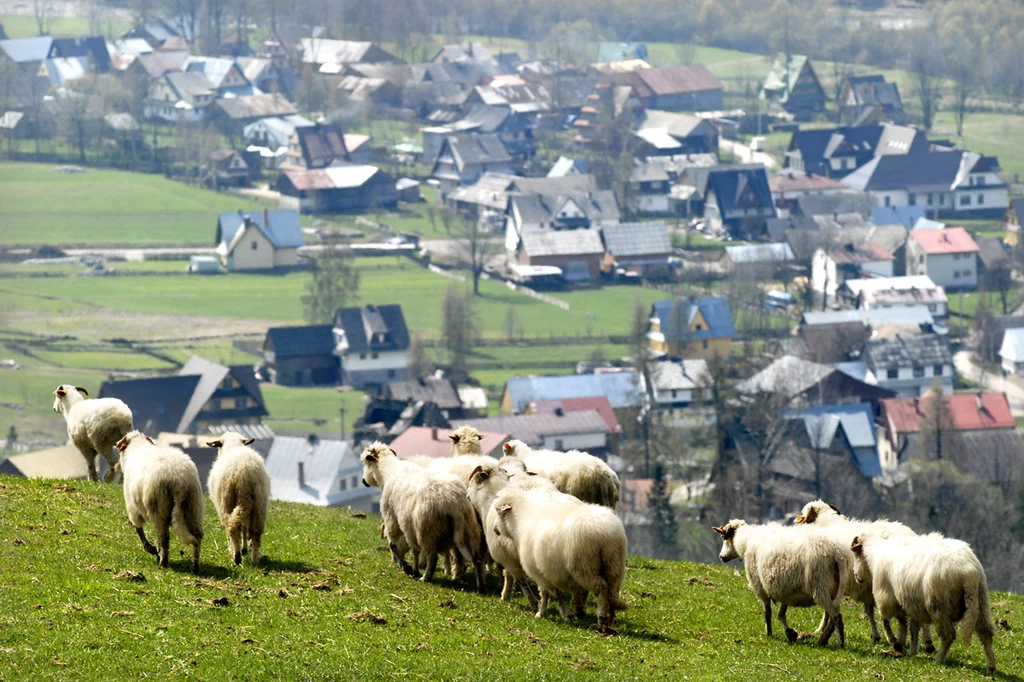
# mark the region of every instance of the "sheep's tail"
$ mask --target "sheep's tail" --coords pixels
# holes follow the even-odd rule
[[[624,576],[621,575],[619,567],[613,564],[617,563],[618,556],[616,552],[612,552],[606,547],[602,547],[601,551],[601,569],[600,574],[609,588],[609,601],[612,608],[618,611],[624,611],[629,609],[629,605],[619,596],[619,591],[621,587]]]
[[[250,518],[252,513],[253,503],[250,497],[246,496],[245,498],[239,501],[233,510],[227,522],[227,530],[230,535],[238,532],[248,533],[250,529]]]
[[[197,545],[202,539],[204,534],[203,529],[203,498],[201,493],[197,496],[194,487],[189,484],[183,492],[180,498],[172,495],[172,522],[175,528],[181,529],[191,535],[195,540]]]
[[[989,601],[986,582],[983,573],[971,584],[966,585],[963,590],[964,601],[966,609],[961,624],[961,633],[965,647],[969,645],[972,635],[975,631],[982,635],[990,635],[995,632],[991,621]]]

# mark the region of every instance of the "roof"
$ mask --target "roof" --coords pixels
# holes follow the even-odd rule
[[[388,445],[402,460],[412,456],[425,456],[433,458],[446,458],[451,456],[452,442],[449,436],[450,430],[419,426],[411,426],[404,431]],[[481,434],[482,438],[480,444],[481,454],[500,457],[503,444],[514,437],[506,433],[497,433],[488,431]]]
[[[546,437],[568,436],[577,434],[608,433],[609,427],[597,409],[591,410],[564,412],[560,414],[526,414],[467,420],[467,422],[483,433],[497,432],[507,434],[531,446],[541,445]]]
[[[614,409],[639,406],[640,396],[637,383],[637,374],[633,371],[624,371],[574,375],[531,377],[518,377],[510,379],[506,382],[505,390],[509,395],[513,411],[522,412],[529,403],[541,400],[558,400],[596,396],[606,396]]]
[[[780,103],[786,103],[792,91],[796,86],[803,69],[810,64],[807,55],[788,54],[780,52],[777,56],[763,86],[762,95],[767,91],[778,92]]]
[[[999,352],[1000,357],[1015,363],[1020,363],[1024,362],[1024,328],[1011,328],[1004,332],[1002,343]]]
[[[246,417],[261,417],[267,415],[261,391],[252,365],[224,366],[193,355],[179,371],[179,376],[195,376],[200,378],[183,413],[177,432],[187,432],[199,414],[229,375],[239,384],[243,393],[253,398],[257,404],[257,408],[246,408]],[[224,389],[230,392],[235,392],[239,389]]]
[[[897,110],[902,110],[903,104],[896,84],[887,82],[882,74],[873,74],[861,76],[847,76],[847,82],[850,87],[850,92],[853,96],[854,104],[861,105],[873,105],[883,107],[886,111]],[[841,105],[847,105],[844,101]]]
[[[521,236],[521,249],[531,257],[558,256],[570,256],[604,254],[604,248],[601,241],[600,231],[596,229],[558,230],[538,230],[531,229],[523,232]]]
[[[139,54],[136,59],[137,63],[141,65],[147,74],[152,78],[158,78],[170,72],[177,72],[184,64],[188,56],[188,52],[184,50],[178,51],[158,51]],[[209,90],[213,87],[207,80]]]
[[[792,249],[788,243],[780,243],[754,244],[749,245],[729,246],[725,248],[726,253],[734,264],[765,263],[774,263],[790,261],[794,261],[796,258]]]
[[[292,185],[298,190],[356,189],[364,186],[372,179],[376,177],[383,179],[390,177],[376,166],[355,164],[345,164],[326,168],[310,169],[285,169],[284,174]]]
[[[6,111],[0,118],[0,129],[14,129],[25,116],[24,112],[12,111]]]
[[[305,37],[300,40],[299,47],[302,51],[302,62],[313,64],[348,64],[352,63],[389,61],[400,62],[397,58],[383,53],[391,59],[371,59],[371,53],[376,52],[384,52],[367,41],[336,40],[330,39]]]
[[[841,324],[853,322],[858,322],[868,327],[876,329],[887,324],[891,324],[917,326],[934,324],[934,317],[925,304],[918,304],[889,308],[880,308],[844,310],[810,311],[804,312],[800,321],[803,326],[817,326]]]
[[[690,390],[697,389],[710,385],[710,377],[706,360],[702,359],[685,359],[680,362],[670,361],[656,363],[651,366],[650,382],[655,391]]]
[[[194,71],[188,72],[178,72],[172,71],[163,75],[165,79],[183,100],[190,100],[198,95],[212,95],[214,88],[213,84],[209,80],[203,73]]]
[[[879,261],[892,261],[896,258],[881,246],[873,243],[857,244],[849,243],[831,250],[827,253],[837,265],[855,265]]]
[[[662,129],[673,138],[684,139],[692,135],[696,131],[700,134],[705,134],[701,131],[697,131],[698,128],[711,126],[706,119],[689,114],[652,109],[648,109],[643,112],[643,117],[639,124],[638,129],[642,131],[654,129]]]
[[[137,131],[141,128],[134,117],[129,113],[125,112],[109,114],[105,116],[105,120],[106,124],[110,129],[121,132],[130,132]]]
[[[4,52],[8,58],[15,62],[20,63],[43,61],[49,56],[53,41],[52,37],[48,36],[0,40],[0,51]]]
[[[989,429],[1016,429],[1016,424],[1005,393],[978,392],[943,396],[954,429],[960,431],[969,431]],[[888,427],[899,433],[918,433],[929,409],[928,405],[932,398],[930,393],[918,398],[890,398],[881,401],[882,416]]]
[[[572,158],[564,156],[559,156],[548,172],[547,177],[563,177],[568,175],[583,174],[589,173],[591,165],[590,159],[580,158]]]
[[[927,255],[937,255],[957,253],[976,253],[980,250],[977,244],[964,227],[951,227],[941,230],[910,230],[910,237],[916,241]]]
[[[447,136],[445,146],[449,148],[454,156],[456,164],[460,170],[469,165],[494,164],[510,162],[512,158],[509,154],[504,144],[496,133],[460,133]]]
[[[802,359],[792,355],[784,355],[774,361],[762,370],[736,385],[738,391],[745,394],[776,393],[788,396],[796,396],[824,380],[836,370],[826,365]]]
[[[670,323],[677,310],[687,310],[687,328],[699,310],[708,326],[708,330],[686,332],[686,339],[702,339],[735,338],[736,332],[727,298],[709,296],[696,299],[671,299],[654,302],[652,307],[655,316],[661,320],[661,332],[667,341],[679,341],[683,326]]]
[[[346,475],[358,474],[361,467],[359,456],[348,442],[322,439],[315,437],[304,438],[298,437],[275,436],[267,455],[265,465],[271,480],[270,499],[326,506],[339,503],[342,495],[351,495],[351,490],[340,493],[334,488],[341,471]],[[301,461],[303,465],[304,487],[298,484],[298,465]],[[374,494],[369,489],[365,489],[365,497]]]
[[[245,126],[242,133],[243,139],[252,144],[258,132],[264,132],[267,137],[267,145],[274,148],[287,147],[291,136],[297,127],[310,126],[314,123],[297,114],[281,117],[270,117],[262,118]]]
[[[1010,257],[1003,243],[999,238],[991,237],[982,237],[977,240],[977,244],[979,249],[979,258],[984,267],[987,269],[997,268],[1008,264]]]
[[[216,104],[223,111],[225,115],[232,119],[244,119],[291,115],[297,113],[296,107],[283,95],[279,93],[272,93],[217,99]]]
[[[572,412],[592,410],[597,410],[605,421],[610,433],[620,433],[622,429],[608,398],[604,396],[592,396],[580,398],[569,398],[558,400],[539,400],[530,404],[530,412],[537,414],[557,414],[559,410],[563,412]]]
[[[397,304],[359,306],[357,307],[341,308],[336,313],[334,327],[343,331],[344,341],[347,345],[347,354],[383,351],[404,351],[410,346],[410,338],[401,306]]]
[[[823,450],[831,448],[834,440],[841,429],[850,447],[861,452],[853,452],[854,458],[862,474],[868,477],[880,476],[882,471],[877,451],[877,443],[873,422],[871,405],[864,403],[853,405],[827,405],[785,412],[784,416],[789,419],[803,420],[806,436],[812,449]]]
[[[617,258],[635,256],[666,255],[672,253],[672,248],[665,223],[661,221],[647,221],[649,222],[623,223],[603,226],[602,230],[605,246],[608,252]]]
[[[390,399],[409,402],[416,402],[421,401],[434,403],[443,410],[463,408],[455,384],[447,379],[429,377],[424,379],[404,381],[393,381],[386,384],[381,390],[381,395]]]
[[[66,445],[12,456],[5,462],[13,465],[25,478],[61,478],[84,479],[88,477],[88,470],[86,462],[77,448],[73,445]],[[97,468],[106,466],[103,457],[96,457]]]
[[[448,201],[452,203],[465,203],[483,206],[494,210],[503,212],[508,205],[508,191],[515,180],[515,176],[501,173],[486,172],[473,184],[455,188],[448,194]]]
[[[281,209],[260,212],[244,213],[240,211],[223,213],[219,215],[215,241],[222,245],[232,245],[241,232],[244,225],[254,226],[262,232],[275,248],[296,248],[303,245],[303,238],[297,210]]]
[[[344,133],[340,124],[336,123],[318,124],[296,128],[295,132],[302,155],[304,164],[309,168],[314,168],[328,165],[336,159],[344,159],[348,158],[349,151],[345,145]]]
[[[924,216],[924,207],[919,205],[907,206],[873,207],[870,212],[870,220],[877,225],[900,225],[908,230],[913,228]]]
[[[264,347],[272,347],[276,359],[287,358],[332,355],[336,344],[333,331],[333,325],[310,325],[306,326],[276,327],[268,329],[264,343]]]
[[[869,216],[875,202],[871,196],[861,192],[838,193],[805,195],[796,198],[796,213],[806,216],[843,214],[856,212],[864,217]]]
[[[885,155],[876,157],[843,179],[844,184],[862,191],[878,191],[902,189],[913,191],[949,191],[959,186],[965,179],[965,174],[984,161],[997,166],[995,161],[971,152],[947,151],[928,151],[913,154]]]
[[[893,337],[867,341],[862,355],[869,367],[882,381],[881,370],[903,367],[924,367],[940,364],[953,365],[948,338],[932,334],[908,335],[898,334]]]
[[[768,173],[763,165],[748,165],[746,166],[718,166],[711,168],[692,168],[686,172],[695,176],[705,176],[704,195],[714,191],[720,210],[724,213],[735,209],[770,208],[774,211],[775,203],[771,190],[768,186]],[[701,189],[698,183],[697,188]]]
[[[572,192],[561,194],[516,194],[510,197],[510,202],[513,203],[522,223],[539,223],[544,224],[555,222],[570,226],[583,227],[596,221],[605,222],[619,221],[620,212],[613,190],[594,190],[596,191]],[[569,201],[576,204],[584,214],[584,218],[563,218],[557,215],[560,209]],[[564,179],[589,176],[566,176]]]
[[[799,192],[831,190],[848,190],[847,186],[837,180],[812,173],[807,173],[787,168],[780,171],[769,179],[769,184],[773,193]]]
[[[862,301],[864,306],[887,306],[898,305],[905,306],[909,305],[947,303],[948,298],[943,288],[938,286],[928,288],[919,288],[899,289],[893,288],[865,290],[862,295]]]
[[[639,97],[667,95],[715,90],[721,90],[723,86],[722,82],[716,77],[702,64],[685,65],[634,70],[632,78],[643,85],[637,89]]]
[[[135,428],[147,433],[158,433],[162,431],[178,433],[185,432],[188,426],[184,421],[185,412],[199,384],[201,377],[196,374],[153,378],[103,382],[98,397],[108,397],[117,398],[127,403],[133,413]]]
[[[919,289],[924,290],[937,288],[937,286],[928,275],[917,275],[915,276],[902,276],[886,278],[847,279],[843,286],[849,290],[854,297],[858,297],[864,292],[873,292],[887,290],[894,290],[899,291],[913,289]]]

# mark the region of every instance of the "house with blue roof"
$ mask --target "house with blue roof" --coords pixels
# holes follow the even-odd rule
[[[675,358],[698,359],[710,359],[714,357],[728,357],[731,353],[731,343],[737,335],[728,303],[724,297],[707,296],[695,299],[672,299],[655,302],[652,306],[647,335],[651,349],[659,354]]]
[[[520,414],[528,410],[531,403],[544,400],[548,401],[601,396],[607,397],[613,409],[618,410],[622,409],[639,408],[642,402],[642,388],[635,371],[623,371],[559,376],[519,377],[510,379],[506,382],[501,403],[501,414],[506,415]]]
[[[865,477],[872,478],[882,474],[878,448],[878,440],[874,423],[872,407],[868,402],[857,404],[821,405],[783,411],[783,417],[788,420],[801,420],[806,433],[808,445],[815,450],[852,458],[853,462]]]
[[[298,212],[294,210],[264,210],[260,212],[228,212],[219,215],[215,240],[217,247],[216,252],[225,268],[230,272],[295,267],[298,263],[297,249],[303,245],[303,239]]]

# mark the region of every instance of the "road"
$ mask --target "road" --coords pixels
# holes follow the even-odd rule
[[[772,171],[777,168],[777,163],[771,156],[763,152],[753,152],[750,147],[741,143],[723,138],[718,142],[721,149],[729,151],[742,163],[749,163],[761,164]]]
[[[979,385],[986,390],[996,392],[1002,392],[1006,394],[1012,413],[1015,417],[1024,417],[1024,379],[1015,375],[1004,376],[1000,373],[987,372],[975,359],[971,351],[960,351],[954,355],[954,364],[958,375]]]

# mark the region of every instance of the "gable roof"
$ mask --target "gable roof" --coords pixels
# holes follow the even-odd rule
[[[64,38],[53,38],[49,56],[66,58],[79,57],[91,59],[93,70],[98,73],[104,73],[110,70],[111,64],[110,56],[105,39],[99,36],[80,36]]]
[[[837,265],[857,265],[870,262],[883,261],[894,261],[895,257],[878,244],[869,243],[859,244],[849,243],[837,248],[831,249],[827,254]]]
[[[635,256],[666,255],[672,253],[672,248],[669,238],[666,224],[662,221],[646,221],[648,222],[622,223],[604,226],[602,230],[605,246],[608,252],[617,258]]]
[[[345,144],[344,133],[339,122],[323,124],[318,124],[296,128],[295,133],[302,155],[304,163],[307,168],[315,168],[328,165],[335,159],[348,159],[349,151]]]
[[[472,425],[483,433],[495,432],[508,434],[531,446],[541,445],[546,437],[566,436],[579,434],[608,433],[608,425],[597,409],[545,414],[526,414],[467,420]]]
[[[794,261],[796,257],[789,243],[772,243],[729,246],[724,250],[733,263],[780,263]]]
[[[710,384],[707,361],[703,359],[685,359],[679,362],[673,361],[657,362],[652,365],[649,380],[652,387],[657,391],[690,390],[702,388]]]
[[[368,41],[339,40],[309,37],[302,37],[299,42],[302,62],[309,64],[342,64],[365,63],[388,63],[403,64],[402,60],[376,46]]]
[[[661,332],[667,341],[680,341],[685,332],[685,339],[698,339],[735,338],[736,332],[727,298],[707,296],[696,299],[670,299],[655,302],[652,307],[655,316],[661,320]],[[693,320],[699,310],[709,329],[693,332],[685,331],[682,325],[670,323],[677,311],[684,312],[687,316],[686,331],[690,327]]]
[[[85,479],[88,474],[87,464],[78,449],[72,444],[15,455],[4,461],[4,465],[15,469],[18,475],[28,478],[56,478]],[[97,470],[101,473],[107,468],[104,457],[97,457]]]
[[[448,379],[429,377],[417,380],[401,381],[393,381],[388,383],[381,388],[381,396],[395,400],[410,402],[433,402],[442,410],[459,409],[463,406],[454,383]]]
[[[283,95],[279,93],[261,94],[216,99],[216,104],[229,119],[243,119],[286,116],[298,113],[296,107]]]
[[[17,63],[25,63],[45,60],[49,56],[53,40],[51,36],[40,36],[40,37],[0,40],[0,51],[4,52],[8,58]]]
[[[353,494],[351,487],[339,493],[334,487],[340,472],[346,472],[346,476],[359,471],[360,465],[358,455],[347,441],[321,439],[314,436],[305,438],[299,437],[275,436],[267,455],[265,465],[271,480],[270,497],[275,500],[304,503],[325,506],[340,503],[342,497],[367,497],[373,494],[369,489],[355,488],[364,495]],[[298,484],[298,464],[303,464],[304,486]]]
[[[894,337],[870,340],[866,343],[862,356],[871,370],[881,379],[880,371],[890,368],[909,367],[924,367],[940,364],[953,364],[948,339],[935,334],[924,334],[909,336],[897,333]]]
[[[908,189],[912,191],[949,191],[962,185],[967,175],[981,165],[998,168],[998,163],[994,157],[984,157],[972,152],[948,151],[928,151],[913,154],[885,155],[877,156],[843,179],[844,184],[861,191],[879,191],[899,189]]]
[[[762,98],[767,97],[769,93],[776,93],[781,104],[786,104],[804,69],[810,66],[809,60],[806,55],[788,54],[780,52],[777,56],[770,71],[765,80],[761,93]]]
[[[382,351],[404,351],[410,346],[410,337],[400,304],[387,305],[369,305],[362,307],[341,308],[336,312],[334,328],[343,330],[348,354]]]
[[[643,113],[638,128],[639,132],[663,129],[665,133],[673,138],[680,139],[685,139],[696,133],[702,135],[706,132],[714,132],[714,128],[708,129],[710,124],[706,119],[690,114],[651,109],[647,109]]]
[[[452,442],[449,436],[451,430],[445,429],[420,426],[412,426],[405,429],[389,446],[402,460],[412,456],[425,456],[433,458],[446,458],[451,456]],[[483,432],[480,444],[481,454],[500,457],[502,445],[513,437],[507,433]]]
[[[268,329],[263,348],[269,347],[273,349],[276,359],[300,357],[332,355],[335,348],[335,340],[333,330],[333,325],[309,325],[305,326],[277,327]]]
[[[522,412],[529,403],[541,400],[558,400],[596,396],[606,396],[614,409],[638,406],[641,397],[639,393],[636,372],[632,371],[556,376],[528,377],[518,377],[510,379],[506,382],[505,391],[509,396],[513,412]]]
[[[252,225],[259,229],[267,238],[275,248],[295,248],[304,245],[298,211],[287,209],[248,213],[238,212],[220,213],[215,240],[218,244],[230,247],[244,225]]]
[[[887,83],[883,74],[873,74],[860,76],[847,76],[846,83],[849,89],[848,96],[852,95],[854,101],[850,104],[863,106],[867,105],[880,106],[886,111],[902,110],[903,106],[896,83]],[[847,101],[840,104],[848,105]]]
[[[457,167],[460,171],[467,166],[473,165],[506,163],[511,162],[512,158],[497,133],[461,133],[450,135],[446,138],[444,144],[452,153]],[[441,154],[445,154],[443,148]]]
[[[603,254],[604,250],[601,240],[600,231],[595,229],[581,229],[577,230],[525,230],[521,236],[521,249],[531,257],[554,256],[569,256]]]
[[[598,191],[574,192],[562,194],[524,194],[510,196],[509,201],[518,213],[522,223],[541,223],[546,224],[554,222],[568,226],[581,226],[598,221],[602,222],[617,221],[620,215],[614,192],[610,190],[596,190]],[[585,218],[562,218],[557,216],[558,210],[571,201],[584,213]],[[583,176],[566,176],[570,177],[585,177]]]
[[[952,421],[952,427],[959,431],[991,429],[1015,429],[1016,425],[1005,393],[984,392],[956,394],[942,397]],[[882,416],[888,427],[898,433],[919,433],[933,397],[929,394],[918,398],[892,398],[881,401]]]
[[[559,400],[539,400],[530,404],[530,411],[535,414],[556,414],[560,411],[565,412],[571,412],[591,410],[597,410],[605,421],[610,433],[620,433],[622,429],[608,398],[604,396],[591,396],[579,398],[567,398]]]
[[[774,208],[774,200],[768,182],[766,168],[762,166],[743,166],[739,167],[713,168],[709,170],[707,180],[707,191],[713,190],[721,211],[724,212],[739,208]],[[746,196],[753,196],[754,204],[743,203]]]
[[[175,376],[117,381],[107,381],[102,384],[98,397],[113,397],[123,401],[132,409],[134,426],[139,430],[151,434],[162,432],[181,433],[187,431],[188,425],[184,419],[186,411],[202,377],[198,375],[180,375]]]
[[[284,171],[284,175],[296,190],[312,190],[353,189],[362,187],[371,181],[382,183],[394,183],[388,174],[377,167],[371,165],[347,163],[324,168],[307,169],[301,168],[289,168]]]
[[[215,87],[203,73],[194,71],[186,72],[176,72],[172,71],[165,73],[163,77],[181,99],[191,104],[193,99],[199,95],[212,95]]]
[[[920,246],[924,253],[931,255],[937,255],[959,253],[976,253],[980,251],[979,247],[964,227],[951,227],[941,230],[911,230],[909,234]]]
[[[828,405],[814,406],[801,409],[790,409],[783,412],[784,418],[791,420],[800,420],[804,423],[805,434],[812,449],[826,450],[832,447],[834,440],[841,431],[850,447],[863,452],[853,454],[858,467],[865,476],[872,477],[881,475],[882,471],[877,452],[877,439],[875,433],[871,404],[866,403],[845,405]]]
[[[632,73],[632,80],[638,96],[642,98],[652,95],[658,96],[717,90],[723,89],[722,82],[716,77],[702,64],[687,65],[642,69],[638,69]]]
[[[617,42],[603,41],[598,43],[597,50],[597,62],[601,63],[622,61],[629,59],[638,59],[645,60],[648,56],[648,51],[646,43],[642,42]]]

